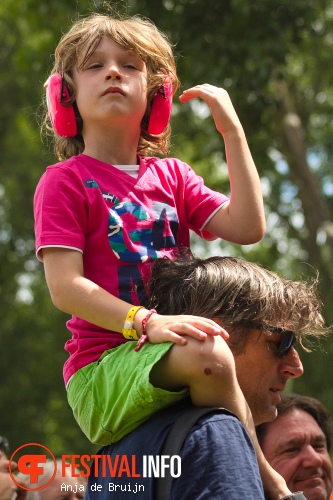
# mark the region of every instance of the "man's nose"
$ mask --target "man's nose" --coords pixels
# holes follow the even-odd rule
[[[302,375],[304,371],[302,363],[297,352],[293,346],[287,355],[281,360],[280,369],[285,377],[290,378],[297,378]]]
[[[305,447],[302,451],[302,461],[303,467],[321,467],[323,463],[323,458],[321,454],[319,453],[309,444],[309,445]]]
[[[7,459],[3,459],[5,460],[1,460],[0,465],[0,472],[8,472],[9,470],[9,460]],[[11,467],[11,471],[15,471],[17,468],[17,463],[13,461],[12,461],[10,465]]]

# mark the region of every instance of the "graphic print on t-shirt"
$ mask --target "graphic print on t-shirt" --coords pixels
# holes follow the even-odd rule
[[[175,210],[166,203],[152,201],[150,208],[131,201],[120,201],[115,195],[101,190],[104,200],[113,206],[108,207],[109,215],[108,219],[107,236],[109,243],[114,255],[119,261],[118,274],[119,296],[125,301],[135,302],[138,295],[142,298],[145,296],[142,276],[140,270],[142,264],[170,254],[175,252],[178,256],[177,235],[179,221]],[[96,181],[92,180],[84,180],[85,187],[100,189]]]
[[[118,259],[124,262],[135,263],[141,263],[146,262],[149,258],[154,259],[163,256],[163,250],[176,247],[176,240],[178,225],[178,218],[174,211],[167,204],[156,202],[152,202],[152,210],[149,212],[147,208],[132,202],[124,202],[114,206],[110,210],[108,225],[108,237],[111,248]],[[128,227],[128,221],[132,222],[134,216],[136,224],[131,224],[131,227],[140,226],[140,222],[146,221],[149,223],[138,229],[132,229]],[[132,215],[132,218],[125,216]]]

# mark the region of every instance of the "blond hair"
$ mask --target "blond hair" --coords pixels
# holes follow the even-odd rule
[[[75,97],[76,91],[72,76],[73,68],[80,69],[95,51],[103,38],[108,37],[129,51],[139,56],[146,65],[147,69],[147,109],[141,125],[141,133],[137,152],[142,156],[167,153],[170,141],[171,129],[169,124],[164,132],[156,136],[148,134],[147,130],[152,101],[163,81],[167,76],[171,79],[174,95],[179,86],[172,46],[165,34],[158,29],[153,22],[140,16],[124,17],[113,17],[101,14],[92,14],[76,21],[68,32],[62,36],[55,51],[55,62],[50,74],[59,73],[63,75],[71,95],[71,102],[76,110],[78,132],[75,137],[65,138],[61,137],[54,132],[47,112],[44,117],[43,128],[53,132],[55,143],[54,147],[57,157],[62,160],[81,153],[84,149],[84,142],[81,133],[82,122],[75,104]]]

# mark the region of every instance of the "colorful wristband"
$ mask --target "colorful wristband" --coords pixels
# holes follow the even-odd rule
[[[122,331],[123,336],[128,340],[139,340],[139,338],[136,331],[133,327],[133,324],[134,318],[138,310],[139,310],[145,307],[142,306],[133,306],[128,312],[126,317]]]
[[[137,345],[134,349],[134,351],[139,351],[144,344],[148,342],[148,336],[146,332],[146,325],[151,316],[158,312],[154,309],[151,309],[146,316],[142,321],[142,334],[139,340],[138,341]]]

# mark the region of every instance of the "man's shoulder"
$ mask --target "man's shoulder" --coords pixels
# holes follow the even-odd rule
[[[98,500],[111,498],[107,492],[112,491],[112,498],[121,500],[121,491],[134,491],[138,500],[155,499],[156,478],[160,477],[163,457],[172,459],[171,454],[180,456],[182,473],[180,477],[173,480],[171,498],[194,498],[201,492],[207,490],[207,496],[212,486],[215,496],[209,498],[237,498],[239,490],[231,492],[234,486],[234,458],[243,467],[244,483],[241,492],[245,491],[249,481],[256,481],[255,487],[258,492],[257,498],[263,498],[260,494],[260,480],[253,448],[243,424],[232,414],[224,410],[213,408],[198,418],[190,419],[185,434],[181,432],[177,435],[179,420],[194,412],[196,417],[196,408],[187,404],[178,404],[165,409],[154,415],[146,422],[119,441],[101,449],[100,454],[107,456],[108,463],[112,463],[114,468],[116,463],[128,462],[132,475],[128,478],[120,477],[118,468],[112,475],[110,469],[103,472],[102,459],[99,463],[99,474],[89,477],[87,500]],[[165,445],[170,433],[173,433],[173,442],[181,448],[178,454],[171,450],[167,456]],[[92,493],[91,487],[97,482],[105,494],[98,497]],[[226,487],[228,492],[228,496],[220,496]],[[193,476],[197,478],[194,485],[192,480]]]
[[[231,414],[228,410],[211,408],[204,414],[200,416],[197,415],[196,408],[189,404],[178,404],[158,412],[138,428],[123,438],[119,444],[115,443],[111,446],[113,453],[119,448],[122,452],[126,451],[131,452],[144,449],[146,454],[157,454],[162,453],[164,445],[169,433],[173,432],[173,440],[175,441],[181,437],[181,431],[183,436],[182,441],[195,434],[195,440],[200,440],[200,433],[205,441],[209,435],[209,440],[215,440],[217,434],[221,441],[221,436],[225,434],[229,435],[229,428],[234,430],[238,428],[240,433],[246,433],[244,426],[235,415]],[[184,420],[188,422],[184,428]],[[111,451],[107,446],[106,452]],[[193,411],[194,417],[190,417]]]
[[[209,407],[194,407],[193,405],[190,405],[181,407],[180,415],[177,413],[167,438],[166,447],[169,452],[177,452],[177,446],[180,447],[180,446],[189,434],[195,432],[200,433],[203,428],[207,426],[214,429],[219,427],[229,420],[232,422],[239,422],[238,418],[231,412],[225,408]]]

